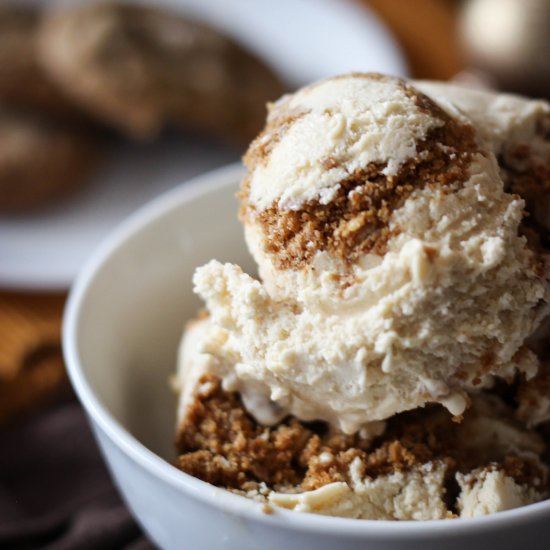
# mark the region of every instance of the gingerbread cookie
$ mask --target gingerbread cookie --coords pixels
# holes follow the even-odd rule
[[[72,97],[91,112],[131,136],[140,139],[153,137],[166,125],[182,125],[242,142],[248,141],[262,127],[265,116],[265,103],[278,97],[282,91],[282,85],[274,74],[258,59],[231,40],[211,29],[157,8],[111,3],[82,5],[45,19],[39,34],[40,59],[48,74]]]
[[[68,388],[68,384],[61,352],[60,337],[61,319],[64,303],[64,295],[19,294],[11,293],[0,293],[0,373],[0,424],[18,414],[28,412]]]
[[[71,118],[82,116],[82,111],[75,106],[59,88],[45,73],[37,62],[36,37],[41,18],[40,11],[29,6],[18,6],[14,4],[10,6],[0,6],[0,99],[5,102],[27,108],[35,108],[53,114]]]
[[[99,146],[94,136],[72,127],[34,114],[0,106],[0,213],[17,212],[39,206],[68,193],[82,184],[92,172],[97,163],[99,152]]]

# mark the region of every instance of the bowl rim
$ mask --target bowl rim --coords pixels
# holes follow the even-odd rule
[[[270,514],[263,512],[263,504],[214,486],[181,471],[150,450],[129,432],[121,424],[95,394],[82,369],[78,336],[83,304],[93,282],[105,263],[109,261],[123,244],[136,233],[190,201],[236,184],[242,177],[245,171],[240,163],[234,163],[196,177],[162,194],[137,210],[117,226],[100,244],[82,267],[70,291],[65,308],[62,326],[62,347],[70,381],[89,418],[121,451],[153,476],[211,506],[257,522],[275,524],[287,529],[358,538],[381,538],[390,535],[392,539],[404,539],[412,537],[428,537],[470,535],[474,533],[548,517],[550,513],[550,500],[540,502],[486,516],[448,520],[400,521],[354,519],[299,512],[273,507],[276,513]]]

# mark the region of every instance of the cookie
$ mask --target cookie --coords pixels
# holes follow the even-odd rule
[[[55,396],[68,387],[64,364],[62,359],[60,342],[61,320],[64,303],[64,295],[55,295],[0,293],[0,373],[0,424],[17,414],[29,411]]]
[[[80,187],[93,171],[99,158],[99,146],[97,140],[93,135],[53,120],[31,113],[0,106],[0,213],[12,213],[34,208],[59,198]]]
[[[275,75],[261,61],[228,38],[209,28],[157,8],[113,3],[102,3],[80,6],[45,18],[39,33],[40,61],[50,76],[74,99],[102,119],[134,138],[143,139],[154,137],[166,125],[182,126],[221,136],[234,141],[247,142],[261,129],[265,116],[265,104],[282,94],[283,87]]]
[[[45,73],[37,62],[36,37],[41,18],[40,11],[29,6],[18,6],[14,4],[10,6],[0,6],[0,100],[20,107],[37,109],[53,114],[69,117],[75,117],[82,116],[82,111],[76,107],[50,78]]]
[[[10,292],[0,292],[0,340],[2,344],[0,348],[0,382],[13,380],[25,366],[33,362],[32,357],[41,354],[40,350],[48,349],[59,346],[61,326],[61,320],[64,304],[64,295],[21,294]]]
[[[43,356],[39,353],[23,368],[18,373],[14,378],[8,381],[0,381],[0,424],[17,415],[31,411],[68,389],[68,380],[59,347],[42,350]]]

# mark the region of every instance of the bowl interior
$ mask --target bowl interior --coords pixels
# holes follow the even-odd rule
[[[170,380],[176,369],[177,350],[185,322],[195,316],[201,304],[191,289],[194,269],[213,258],[236,263],[254,276],[255,265],[246,248],[241,225],[237,219],[236,191],[243,172],[241,166],[232,166],[201,177],[170,192],[136,213],[112,234],[84,268],[71,294],[64,326],[64,346],[72,379],[89,413],[96,422],[99,417],[111,422],[97,406],[96,400],[129,433],[152,452],[169,461],[176,457],[173,445],[176,414],[176,398],[170,387]],[[214,489],[195,493],[222,512],[220,517],[238,519],[239,530],[244,524],[239,516],[252,518],[260,524],[301,533],[307,538],[315,534],[328,540],[350,540],[351,547],[356,548],[354,541],[389,539],[384,548],[394,548],[390,540],[417,542],[416,547],[437,547],[440,535],[453,542],[452,548],[464,548],[462,537],[476,540],[488,531],[508,548],[516,548],[515,542],[526,535],[539,540],[534,530],[547,525],[550,500],[478,519],[447,522],[393,522],[329,518],[281,510],[267,517],[257,503]],[[187,491],[201,483],[171,468],[157,469],[154,475],[161,474],[178,488]],[[120,444],[133,446],[124,437]],[[166,525],[157,527],[163,532]],[[435,545],[424,545],[431,540]]]
[[[238,263],[247,271],[254,272],[254,264],[245,246],[241,225],[237,219],[237,202],[235,196],[241,174],[240,167],[232,167],[191,184],[186,184],[158,200],[126,222],[104,245],[83,274],[89,278],[81,304],[77,330],[78,353],[83,373],[96,397],[123,427],[153,452],[168,460],[174,457],[173,443],[175,422],[176,400],[168,382],[175,371],[177,348],[184,324],[196,314],[201,304],[192,291],[192,277],[194,269],[213,258]]]

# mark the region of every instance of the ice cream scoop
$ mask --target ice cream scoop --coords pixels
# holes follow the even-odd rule
[[[251,278],[235,265],[212,262],[198,269],[193,280],[210,313],[210,330],[202,332],[200,348],[213,357],[212,366],[227,390],[239,390],[250,413],[262,410],[260,421],[269,424],[290,413],[302,420],[324,420],[349,433],[371,428],[397,413],[433,402],[442,404],[454,415],[461,415],[469,404],[468,393],[491,384],[494,376],[511,378],[518,369],[530,377],[537,373],[537,358],[523,345],[546,313],[548,282],[541,254],[520,232],[525,204],[521,197],[506,192],[495,152],[470,117],[450,101],[437,102],[402,80],[370,74],[354,74],[326,80],[285,97],[272,106],[265,130],[252,144],[244,160],[249,170],[241,189],[241,213],[248,245],[259,266],[261,281]]]

